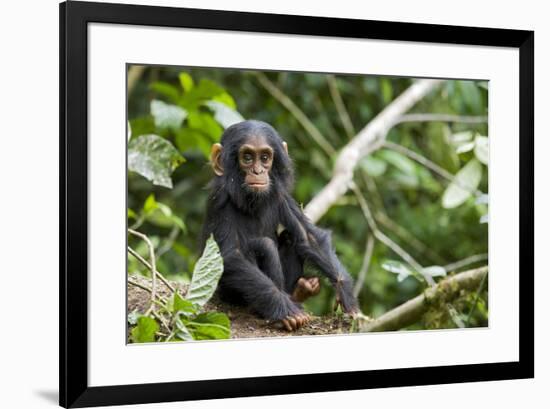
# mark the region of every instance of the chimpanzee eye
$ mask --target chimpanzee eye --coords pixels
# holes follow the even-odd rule
[[[264,162],[268,162],[269,158],[269,155],[267,154],[262,154],[261,157],[261,161]]]
[[[252,155],[248,153],[245,153],[243,156],[243,162],[248,164],[252,163],[253,159]]]

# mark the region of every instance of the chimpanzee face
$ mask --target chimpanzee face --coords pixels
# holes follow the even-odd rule
[[[251,138],[239,148],[238,157],[239,165],[240,169],[244,175],[244,183],[247,190],[259,193],[264,192],[269,190],[270,182],[270,178],[269,173],[272,168],[274,151],[267,143],[264,138]]]

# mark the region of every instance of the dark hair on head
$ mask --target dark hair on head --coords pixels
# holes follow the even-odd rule
[[[263,195],[265,200],[272,200],[290,191],[293,185],[293,168],[292,163],[283,145],[283,140],[276,130],[270,125],[262,121],[254,120],[247,120],[232,125],[226,129],[222,135],[220,142],[223,148],[221,156],[221,160],[224,170],[224,175],[215,179],[224,184],[234,200],[238,203],[249,202],[255,198],[245,197],[242,191],[243,176],[238,163],[238,152],[240,147],[249,140],[254,137],[263,137],[274,151],[273,165],[270,171],[271,188],[267,195]]]

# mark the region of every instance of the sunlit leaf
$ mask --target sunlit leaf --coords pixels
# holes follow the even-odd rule
[[[474,152],[478,160],[483,164],[488,165],[489,157],[489,141],[488,137],[478,135],[475,139],[475,147]]]
[[[128,169],[141,175],[149,180],[156,185],[172,188],[171,174],[185,160],[169,141],[157,135],[151,134],[140,136],[131,140],[128,145]]]
[[[409,276],[413,274],[413,271],[404,264],[398,261],[392,260],[386,260],[380,265],[383,269],[392,273],[397,274],[397,280],[400,282]]]
[[[189,92],[193,87],[194,86],[194,82],[192,78],[189,74],[185,72],[181,72],[179,75],[179,80],[181,85],[185,92]]]
[[[442,206],[447,209],[454,208],[465,202],[477,188],[482,178],[482,167],[479,161],[474,158],[469,161],[455,176],[453,182],[448,186],[443,195],[442,200]]]
[[[136,343],[155,342],[155,334],[158,330],[159,326],[155,320],[149,317],[145,316],[140,316],[137,320],[137,326],[131,330],[131,340]]]
[[[205,134],[209,136],[211,142],[218,142],[220,138],[223,131],[222,127],[218,123],[211,114],[203,112],[197,111],[191,111],[187,119],[188,126],[193,129],[198,130]]]
[[[214,100],[222,103],[234,110],[238,109],[237,108],[237,105],[235,101],[231,95],[226,92],[224,92],[220,94],[213,97],[212,100]]]
[[[202,307],[211,298],[215,291],[219,280],[223,272],[223,260],[221,256],[219,248],[213,237],[211,235],[207,242],[201,258],[197,262],[194,269],[191,282],[186,297],[186,299]]]
[[[213,111],[214,117],[219,124],[225,129],[234,124],[244,121],[244,119],[239,112],[230,108],[222,102],[212,100],[207,102],[204,104]]]
[[[427,267],[423,267],[423,273],[424,275],[428,275],[432,277],[441,277],[446,276],[447,273],[444,267],[440,266],[431,266]]]
[[[160,81],[158,81],[151,84],[150,88],[156,92],[168,98],[172,103],[177,103],[180,97],[180,93],[178,89],[174,86],[168,83]]]
[[[168,128],[176,130],[180,127],[183,121],[187,116],[187,111],[180,107],[175,105],[168,104],[162,101],[158,100],[153,100],[150,105],[151,113],[154,117],[155,125],[160,128]]]
[[[476,143],[472,141],[468,141],[470,142],[463,143],[459,145],[458,146],[456,149],[456,153],[459,154],[468,152],[475,148]]]

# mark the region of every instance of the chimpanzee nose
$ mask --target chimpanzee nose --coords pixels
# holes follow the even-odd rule
[[[263,174],[262,169],[260,166],[256,167],[257,166],[253,167],[253,173],[257,175],[261,174],[262,172]]]

